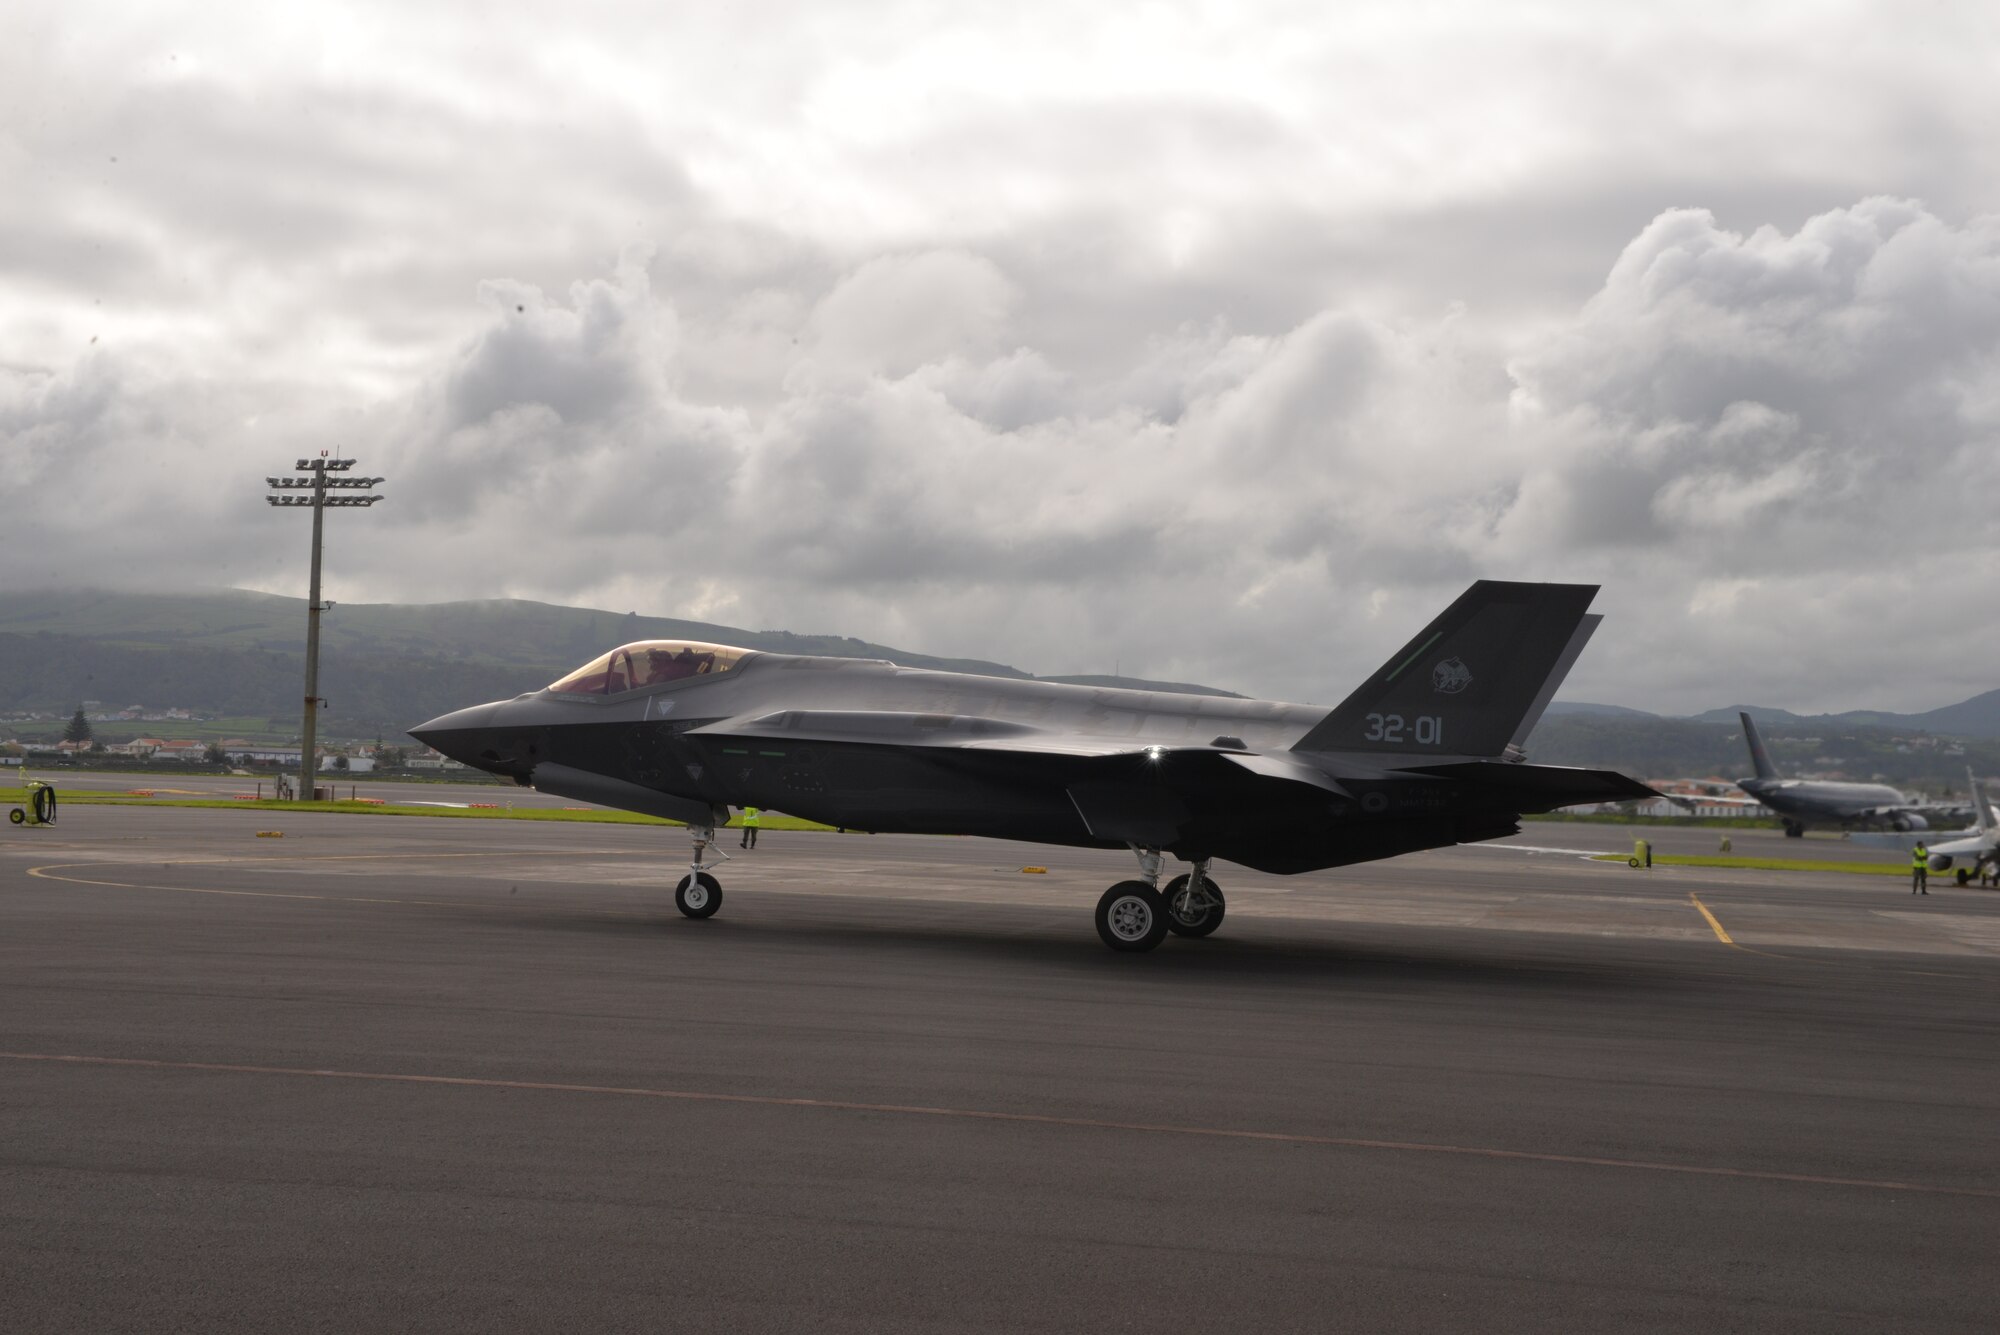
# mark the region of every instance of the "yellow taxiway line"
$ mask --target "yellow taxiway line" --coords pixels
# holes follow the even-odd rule
[[[1688,897],[1707,922],[1717,938],[1724,944],[1734,947],[1736,944],[1720,922],[1696,894],[1690,892]]]

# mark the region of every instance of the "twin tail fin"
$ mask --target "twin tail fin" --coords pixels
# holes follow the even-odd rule
[[[1524,740],[1598,623],[1587,609],[1599,586],[1482,581],[1477,582],[1292,747],[1298,751],[1501,757]]]

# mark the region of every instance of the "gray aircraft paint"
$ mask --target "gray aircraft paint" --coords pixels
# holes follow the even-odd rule
[[[1749,713],[1738,713],[1756,777],[1738,780],[1738,787],[1781,816],[1789,836],[1813,827],[1846,829],[1876,827],[1922,830],[1930,828],[1925,807],[1909,800],[1901,791],[1886,785],[1820,780],[1786,779],[1780,776]]]
[[[1595,587],[1478,582],[1333,710],[1297,704],[995,678],[897,666],[883,661],[743,652],[730,669],[612,695],[572,695],[550,689],[445,715],[411,731],[450,757],[542,790],[700,825],[721,824],[730,807],[759,806],[854,830],[972,834],[1050,844],[1161,850],[1202,866],[1215,857],[1274,872],[1298,872],[1514,833],[1520,815],[1579,803],[1649,797],[1653,791],[1615,772],[1524,765],[1515,747],[1596,624],[1585,612]],[[741,651],[699,645],[726,659]]]

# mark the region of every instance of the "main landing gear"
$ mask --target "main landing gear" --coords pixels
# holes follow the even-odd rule
[[[1803,838],[1805,831],[1803,824],[1787,818],[1782,821],[1784,837],[1789,838]]]
[[[1169,931],[1185,937],[1204,937],[1216,930],[1224,917],[1225,903],[1221,889],[1208,875],[1209,859],[1193,860],[1190,872],[1171,880],[1163,893],[1157,887],[1163,859],[1159,849],[1133,847],[1139,861],[1142,879],[1123,881],[1109,888],[1099,900],[1094,914],[1098,935],[1109,948],[1123,952],[1147,951],[1157,946]]]
[[[693,853],[690,873],[679,882],[675,892],[675,905],[682,914],[692,919],[704,919],[716,914],[722,903],[722,888],[710,870],[728,859],[728,853],[718,850],[715,862],[704,862],[704,855],[715,842],[713,824],[688,827],[693,841]]]

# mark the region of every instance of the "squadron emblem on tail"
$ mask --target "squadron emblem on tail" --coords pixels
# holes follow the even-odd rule
[[[1434,688],[1438,693],[1452,695],[1460,693],[1472,683],[1473,677],[1468,667],[1457,656],[1440,661],[1434,666],[1432,675]]]

